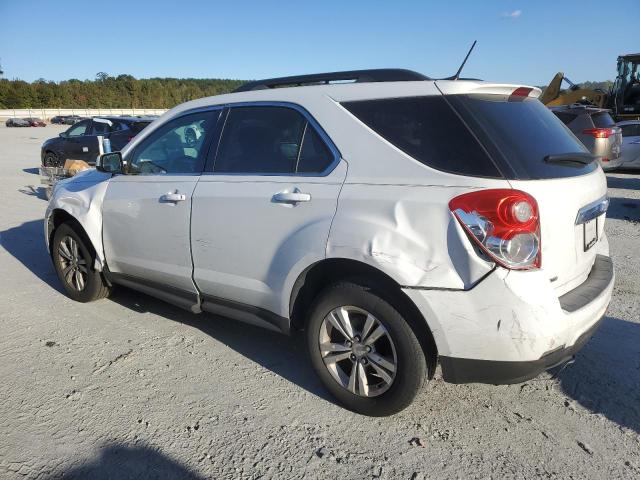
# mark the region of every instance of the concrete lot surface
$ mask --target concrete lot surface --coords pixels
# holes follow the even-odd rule
[[[554,378],[548,373],[524,384],[508,386],[446,384],[437,376],[410,408],[392,418],[368,418],[354,414],[334,404],[320,385],[305,358],[303,342],[213,316],[195,316],[147,296],[120,288],[111,298],[88,304],[74,303],[63,294],[44,246],[42,220],[46,204],[37,172],[41,142],[63,130],[52,125],[45,128],[0,128],[0,478],[360,478],[412,479],[431,478],[640,478],[640,174],[608,174],[611,206],[606,227],[617,272],[615,295],[602,326],[573,363]]]

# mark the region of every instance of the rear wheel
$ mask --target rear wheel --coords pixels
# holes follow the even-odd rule
[[[427,360],[416,335],[400,312],[380,295],[369,288],[352,283],[342,282],[331,286],[320,294],[313,305],[307,331],[307,342],[311,360],[314,368],[327,389],[347,408],[366,415],[381,416],[393,414],[408,406],[425,383],[427,376]]]
[[[103,279],[102,274],[93,268],[95,257],[88,241],[74,229],[70,223],[62,223],[55,232],[51,248],[54,265],[59,278],[63,285],[69,297],[80,302],[88,302],[108,296],[109,288]]]

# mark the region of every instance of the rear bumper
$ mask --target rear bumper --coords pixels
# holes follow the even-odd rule
[[[570,360],[591,337],[597,328],[610,302],[615,277],[611,258],[598,254],[587,280],[573,290],[558,298],[543,272],[508,272],[499,268],[468,292],[445,292],[405,290],[421,310],[428,322],[436,341],[444,380],[453,383],[480,383],[505,384],[522,382],[536,376],[545,370]]]
[[[528,361],[501,361],[479,360],[449,357],[440,357],[440,362],[443,374],[443,379],[448,382],[458,384],[471,383],[507,384],[520,383],[536,377],[544,371],[572,360],[576,353],[588,342],[599,326],[602,321],[602,317],[579,337],[573,346],[557,349],[546,354],[538,360]]]

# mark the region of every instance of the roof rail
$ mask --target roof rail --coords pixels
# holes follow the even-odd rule
[[[350,81],[359,83],[368,82],[422,81],[423,80],[430,80],[430,78],[414,71],[403,69],[372,69],[368,70],[359,70],[312,74],[306,75],[275,78],[254,81],[245,83],[233,91],[238,92],[296,86],[326,84],[333,82]]]

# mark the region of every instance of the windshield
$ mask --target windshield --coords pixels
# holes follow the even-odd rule
[[[446,97],[500,165],[507,178],[525,180],[555,178],[581,175],[593,171],[597,166],[595,162],[578,166],[572,165],[552,164],[545,161],[546,156],[569,153],[588,153],[587,149],[555,115],[537,99],[496,95],[475,95],[450,95]]]

